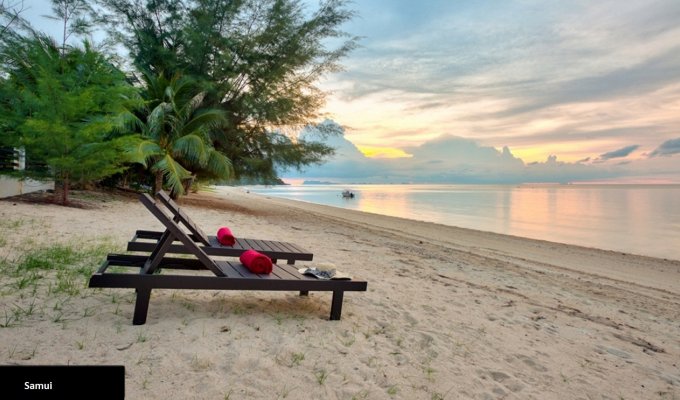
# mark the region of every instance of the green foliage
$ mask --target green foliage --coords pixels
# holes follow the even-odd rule
[[[308,11],[300,0],[191,0],[183,2],[167,0],[99,0],[110,13],[106,18],[113,33],[128,47],[138,68],[192,77],[205,88],[206,97],[203,104],[224,111],[226,123],[210,130],[210,139],[214,147],[231,160],[237,177],[275,178],[277,169],[289,167],[298,168],[321,161],[333,151],[321,143],[302,142],[293,139],[295,131],[318,120],[326,95],[315,86],[321,77],[339,69],[339,60],[356,46],[356,38],[348,37],[339,27],[353,16],[343,0],[327,0],[322,2],[317,10]],[[335,49],[327,49],[327,43],[338,43]]]
[[[66,43],[72,34],[79,35],[84,35],[90,33],[94,23],[85,16],[92,14],[94,11],[87,0],[51,0],[52,4],[52,8],[53,16],[47,15],[46,18],[58,21],[62,24],[62,54],[66,53]]]
[[[27,6],[23,1],[17,0],[0,0],[0,40],[7,34],[12,34],[17,27],[19,29],[27,27],[27,23],[20,14],[25,13]]]
[[[141,130],[142,142],[135,143],[127,150],[130,159],[143,165],[156,175],[155,191],[160,190],[164,182],[175,196],[186,193],[185,183],[189,185],[197,173],[221,179],[228,179],[232,173],[231,163],[229,159],[214,149],[210,140],[209,131],[226,123],[224,112],[218,109],[203,108],[205,94],[192,80],[178,76],[168,79],[162,73],[157,75],[145,72],[142,96],[146,103],[137,121],[137,125]]]
[[[37,249],[34,252],[26,254],[25,256],[17,266],[18,270],[26,271],[31,270],[48,270],[54,268],[55,265],[67,265],[72,263],[80,258],[77,250],[69,246],[63,245],[54,245],[54,246]]]
[[[48,36],[38,36],[16,38],[4,47],[0,55],[4,60],[3,68],[9,77],[0,90],[0,109],[7,134],[6,143],[25,147],[30,157],[44,161],[50,168],[50,173],[63,189],[62,203],[68,203],[68,190],[71,182],[84,183],[98,180],[121,171],[125,168],[124,150],[137,140],[133,137],[119,134],[123,131],[128,108],[134,104],[135,89],[125,81],[125,76],[86,42],[83,48],[60,49]]]

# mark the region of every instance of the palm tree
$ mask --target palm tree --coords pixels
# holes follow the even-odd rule
[[[210,130],[222,126],[226,121],[224,112],[218,109],[201,107],[206,92],[198,90],[193,81],[177,75],[169,79],[161,73],[156,75],[147,72],[142,75],[145,86],[142,95],[146,102],[143,114],[137,123],[141,128],[142,139],[131,151],[132,158],[146,167],[155,175],[154,191],[161,190],[165,184],[170,190],[173,198],[186,193],[185,184],[194,180],[198,172],[222,179],[230,178],[233,170],[230,159],[212,147],[209,134]]]

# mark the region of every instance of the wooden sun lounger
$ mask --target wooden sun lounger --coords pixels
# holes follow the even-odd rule
[[[156,195],[160,201],[173,215],[173,220],[190,231],[190,237],[194,242],[199,243],[204,253],[213,256],[239,257],[245,250],[253,249],[270,257],[275,264],[279,259],[286,260],[288,264],[294,264],[296,260],[305,261],[310,261],[314,258],[312,253],[293,243],[277,241],[243,238],[237,238],[235,246],[223,246],[218,242],[216,237],[206,235],[194,221],[163,191],[159,191]],[[163,233],[158,231],[138,230],[128,243],[127,251],[151,252],[156,248]],[[186,254],[191,252],[186,246],[180,243],[173,243],[166,252],[176,254]]]
[[[89,287],[134,288],[137,294],[133,319],[133,325],[143,325],[146,321],[151,291],[155,289],[187,289],[234,290],[299,291],[302,295],[312,291],[329,291],[333,293],[330,314],[330,320],[340,320],[344,291],[367,291],[366,281],[344,280],[321,280],[300,274],[292,265],[275,265],[272,274],[254,274],[241,264],[237,262],[217,261],[209,257],[181,228],[177,223],[163,212],[149,195],[143,194],[140,199],[145,206],[162,222],[166,229],[162,234],[157,246],[149,256],[110,254],[98,270],[90,277]],[[197,259],[188,259],[164,257],[174,240],[179,240]],[[215,275],[158,274],[159,269],[168,270],[210,270]],[[132,268],[134,273],[113,273],[107,271],[112,266]]]

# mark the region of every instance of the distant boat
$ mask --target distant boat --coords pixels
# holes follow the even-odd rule
[[[355,195],[352,191],[348,190],[344,190],[342,193],[342,197],[345,198],[354,198],[355,196]]]

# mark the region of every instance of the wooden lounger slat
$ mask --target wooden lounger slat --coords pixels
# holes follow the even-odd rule
[[[256,243],[257,247],[262,251],[269,252],[278,251],[272,247],[268,241],[253,239],[252,241]]]
[[[248,245],[244,246],[243,240],[237,238],[236,241],[235,245],[232,247],[235,249],[243,250],[247,250],[248,249]]]
[[[245,244],[246,244],[248,249],[252,249],[258,251],[258,252],[262,252],[266,251],[262,247],[257,239],[247,238],[249,239],[244,239]]]
[[[279,276],[284,279],[307,279],[307,277],[299,273],[296,268],[289,265],[283,264],[277,264],[276,271]]]
[[[266,250],[262,248],[262,247],[258,242],[257,240],[253,239],[245,239],[244,241],[248,244],[248,248],[251,249],[255,250],[259,252],[266,252]]]
[[[284,253],[289,251],[287,249],[282,246],[281,247],[281,243],[277,241],[272,241],[270,242],[269,243],[270,247],[276,251]]]
[[[209,241],[208,237],[190,218],[168,194],[162,191],[160,191],[156,194],[159,199],[167,208],[172,210],[173,212],[188,229],[205,245],[209,245]]]
[[[280,243],[280,246],[286,249],[287,251],[292,252],[298,252],[299,250],[295,248],[292,244],[288,243]]]
[[[300,252],[304,252],[307,251],[303,249],[298,245],[294,243],[286,242],[285,244],[294,251]]]
[[[241,270],[237,269],[234,265],[228,262],[224,261],[218,261],[217,264],[220,267],[227,277],[232,278],[243,278],[245,277]]]

